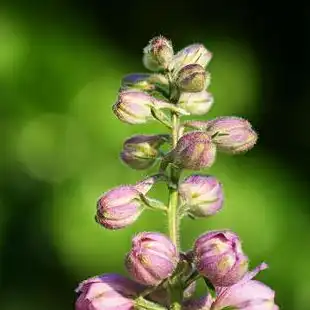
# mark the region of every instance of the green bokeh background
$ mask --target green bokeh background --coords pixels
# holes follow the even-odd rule
[[[155,230],[166,232],[166,219],[159,213],[146,211],[135,224],[123,230],[112,232],[99,227],[94,220],[96,198],[109,188],[122,184],[130,184],[146,176],[146,172],[131,171],[119,161],[119,152],[124,138],[136,133],[161,133],[165,128],[155,123],[138,126],[123,125],[112,114],[111,107],[115,100],[122,76],[131,72],[144,70],[141,63],[141,46],[136,46],[134,54],[128,53],[104,35],[99,38],[93,34],[91,19],[74,13],[64,21],[32,20],[32,12],[8,5],[0,11],[0,136],[1,143],[0,162],[1,181],[0,204],[0,269],[1,289],[0,308],[4,310],[35,309],[73,309],[75,287],[79,281],[97,274],[111,272],[126,273],[123,264],[124,254],[129,250],[131,237],[138,231]],[[309,217],[304,215],[308,205],[307,188],[286,162],[261,146],[260,141],[256,148],[248,154],[234,157],[220,154],[216,163],[208,172],[217,176],[224,186],[225,204],[222,212],[208,220],[193,221],[186,218],[182,223],[181,239],[183,249],[189,249],[198,235],[209,229],[230,228],[240,234],[253,267],[265,260],[271,268],[257,276],[277,291],[277,301],[282,309],[309,310],[310,298],[309,240],[310,236]],[[201,41],[215,54],[209,68],[212,74],[212,85],[210,89],[215,98],[214,109],[204,119],[220,115],[242,115],[255,123],[260,114],[259,102],[262,83],[260,68],[255,52],[243,40],[234,40],[211,32],[200,35]],[[179,49],[192,42],[191,33],[198,30],[193,27],[192,31],[188,30],[175,45]],[[152,196],[167,200],[166,188],[160,185],[152,191]],[[204,287],[199,286],[198,294]]]

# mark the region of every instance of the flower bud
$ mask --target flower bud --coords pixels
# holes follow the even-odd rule
[[[128,185],[116,187],[105,193],[97,200],[97,211],[95,219],[98,223],[108,229],[119,229],[130,225],[137,219],[144,209],[145,206],[140,197],[142,193],[144,196],[161,177],[159,174],[145,179],[139,182],[135,185]]]
[[[128,139],[124,142],[123,149],[121,153],[121,160],[129,166],[134,169],[140,170],[150,168],[158,157],[159,155],[159,147],[164,143],[169,140],[169,135],[137,135]]]
[[[113,111],[118,118],[122,121],[126,123],[133,124],[140,124],[145,123],[149,120],[154,119],[151,112],[151,108],[154,104],[154,101],[152,97],[146,93],[138,90],[124,90],[120,92],[118,99],[116,103],[113,107]]]
[[[182,203],[186,205],[188,209],[187,213],[195,217],[205,217],[213,215],[221,209],[223,204],[223,195],[222,186],[220,182],[213,176],[200,175],[193,175],[188,177],[180,184],[179,189],[179,194],[181,198]]]
[[[208,310],[211,308],[212,302],[213,301],[211,296],[209,295],[207,295],[202,297],[194,299],[193,299],[183,302],[182,306],[182,310]]]
[[[205,70],[203,67],[197,64],[190,64],[180,69],[176,78],[176,84],[181,91],[186,92],[199,92],[204,91],[207,85],[207,78]]]
[[[257,134],[252,128],[251,124],[246,120],[242,118],[238,117],[220,117],[215,119],[208,122],[208,126],[207,131],[213,137],[212,139],[217,146],[219,150],[231,153],[239,153],[247,151],[251,149],[255,144],[257,140]]]
[[[135,236],[132,241],[132,248],[126,257],[126,266],[129,273],[133,279],[142,284],[155,286],[170,276],[173,272],[177,265],[179,257],[175,246],[168,237],[160,233],[154,232],[143,232]]]
[[[144,49],[143,63],[146,68],[152,71],[156,71],[166,69],[173,55],[173,50],[171,42],[169,40],[162,36],[152,38],[149,43]]]
[[[206,91],[201,91],[203,92],[196,92],[192,93],[186,92],[181,93],[179,100],[179,106],[183,108],[191,114],[194,115],[203,115],[210,111],[214,101],[212,94],[211,94]]]
[[[106,274],[97,276],[84,281],[80,284],[76,291],[80,294],[76,302],[75,307],[76,310],[130,310],[134,309],[134,298],[138,297],[138,294],[142,292],[143,287],[131,280],[116,274]]]
[[[244,254],[241,247],[241,243],[237,235],[229,231],[225,230],[223,231],[212,231],[204,234],[195,241],[193,252],[197,270],[204,276],[211,281],[214,286],[219,286],[223,287],[232,285],[239,281],[246,273],[248,269],[248,258]]]
[[[173,163],[180,167],[184,169],[199,170],[203,168],[210,167],[214,163],[216,154],[216,149],[214,145],[211,140],[211,137],[206,133],[198,131],[195,131],[184,134],[179,140],[175,148],[170,155],[174,158],[172,159]]]
[[[196,64],[201,65],[204,69],[212,58],[212,54],[201,44],[193,44],[186,47],[177,53],[172,59],[169,65],[169,70],[174,70],[175,72],[179,70],[183,67],[189,64]]]

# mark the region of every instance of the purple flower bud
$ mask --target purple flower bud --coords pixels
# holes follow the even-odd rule
[[[176,77],[176,83],[180,90],[184,92],[200,92],[204,90],[205,90],[207,83],[207,76],[205,70],[201,65],[197,64],[190,64],[185,66],[178,72],[178,73]]]
[[[182,306],[182,310],[209,310],[212,304],[212,298],[210,295],[206,295],[197,299],[193,299],[183,302]]]
[[[172,274],[177,265],[179,257],[175,246],[167,236],[157,232],[143,232],[135,236],[132,241],[132,248],[126,257],[126,266],[129,273],[133,279],[140,283],[147,285],[157,285]]]
[[[244,254],[241,247],[241,242],[236,234],[227,230],[222,231],[212,231],[204,234],[195,241],[193,252],[197,270],[204,276],[210,280],[214,286],[219,286],[223,287],[230,286],[236,283],[245,275],[248,270],[248,258]]]
[[[119,94],[118,99],[116,103],[113,107],[113,111],[118,118],[122,121],[129,124],[140,124],[145,123],[153,118],[151,111],[151,107],[154,106],[154,98],[142,91],[138,90],[130,89],[132,90],[122,90]]]
[[[223,201],[223,195],[222,186],[220,182],[213,176],[200,175],[193,175],[188,177],[180,184],[179,188],[179,192],[182,202],[187,206],[189,214],[195,217],[206,217],[214,214],[219,211],[222,207]]]
[[[146,68],[152,71],[156,71],[166,69],[173,55],[173,50],[171,42],[169,40],[162,36],[152,38],[149,43],[144,49],[143,63]]]
[[[182,136],[179,140],[175,149],[168,155],[173,157],[173,161],[178,167],[186,169],[199,170],[203,168],[210,167],[214,163],[216,154],[216,146],[212,143],[211,138],[207,133],[198,131],[194,131],[186,134]]]
[[[91,278],[82,282],[77,289],[77,293],[80,293],[75,305],[76,310],[134,310],[134,300],[143,289],[143,287],[131,280],[116,274],[105,274]]]
[[[137,135],[128,139],[124,142],[123,149],[121,153],[121,157],[122,161],[132,168],[138,170],[150,168],[158,157],[159,155],[159,147],[164,143],[169,140],[169,135]]]
[[[200,65],[205,68],[211,59],[212,58],[212,54],[201,44],[193,44],[186,47],[177,53],[172,59],[169,65],[169,70],[172,70],[177,71],[181,68],[189,64],[196,64]]]
[[[214,101],[212,94],[211,94],[206,91],[202,91],[202,92],[191,93],[185,92],[181,93],[179,100],[179,106],[183,108],[191,114],[194,115],[201,115],[205,114],[210,111]]]
[[[257,140],[257,135],[248,121],[242,118],[238,117],[220,117],[215,119],[208,122],[207,132],[214,138],[212,139],[216,144],[219,150],[230,153],[239,153],[247,151],[251,149],[255,144]]]

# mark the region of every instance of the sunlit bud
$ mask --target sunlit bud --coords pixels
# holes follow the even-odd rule
[[[200,92],[206,89],[207,82],[207,78],[205,70],[203,67],[197,64],[189,64],[181,69],[178,73],[176,77],[176,84],[181,91],[186,92]]]
[[[135,185],[127,185],[116,187],[105,193],[97,200],[97,211],[95,219],[99,224],[109,229],[119,229],[130,225],[137,219],[144,209],[145,205],[141,198],[141,194],[144,195],[151,189],[153,185],[161,179],[161,175],[157,175],[146,178]]]
[[[204,234],[195,241],[193,252],[197,270],[210,281],[215,286],[222,286],[220,287],[230,286],[238,282],[245,275],[248,270],[248,257],[243,253],[240,240],[236,234],[227,230],[221,231],[212,231]]]
[[[208,295],[204,296],[199,298],[193,299],[183,302],[181,310],[210,310],[212,303],[212,298],[210,295]]]
[[[180,107],[184,108],[188,112],[193,115],[203,115],[210,111],[214,101],[212,94],[211,94],[206,91],[201,91],[203,92],[196,92],[192,93],[186,92],[182,92],[181,94],[178,102]]]
[[[152,39],[151,39],[148,45],[144,48],[143,63],[146,68],[152,71],[157,71],[162,70],[167,68],[168,64],[171,60],[173,55],[173,50],[171,42],[163,36],[159,36]]]
[[[157,285],[172,274],[177,265],[179,257],[175,246],[167,236],[157,232],[143,232],[135,236],[132,241],[132,248],[126,257],[126,266],[129,273],[133,279],[142,284],[154,286]]]
[[[205,217],[213,215],[221,209],[223,204],[223,192],[221,183],[213,176],[201,175],[193,175],[186,178],[179,186],[179,194],[181,198],[182,203],[187,206],[187,213],[195,217]]]
[[[169,135],[137,135],[128,139],[124,142],[123,149],[121,153],[121,157],[122,161],[132,168],[137,170],[150,168],[155,162],[159,155],[159,147],[165,142],[169,141]]]
[[[216,287],[217,297],[212,305],[212,310],[220,310],[229,308],[233,309],[242,310],[278,310],[279,308],[275,303],[275,292],[270,288],[264,284],[256,280],[252,280],[257,273],[262,270],[267,268],[267,265],[263,263],[252,271],[246,274],[240,281],[233,285],[229,287]]]
[[[198,131],[195,131],[184,134],[179,140],[176,147],[171,153],[173,163],[181,168],[195,170],[199,170],[204,168],[209,167],[214,163],[216,154],[216,149],[214,144],[212,143],[211,138],[207,133]]]
[[[131,280],[116,274],[105,274],[103,275],[97,276],[84,281],[80,284],[76,291],[80,294],[76,302],[75,307],[76,310],[134,310],[134,299],[143,291],[143,287]]]
[[[257,135],[248,121],[242,118],[238,117],[219,117],[215,119],[208,122],[207,132],[213,137],[212,140],[217,146],[219,150],[224,151],[230,153],[239,153],[247,151],[251,149],[255,144],[257,140]]]
[[[212,54],[201,44],[193,44],[186,47],[177,53],[172,59],[169,65],[169,70],[179,71],[181,68],[189,64],[196,64],[200,65],[204,68],[207,66],[210,61],[212,57]]]

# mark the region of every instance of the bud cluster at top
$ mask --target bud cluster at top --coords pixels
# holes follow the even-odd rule
[[[224,203],[224,196],[223,184],[214,176],[198,171],[210,167],[215,163],[217,152],[237,154],[250,150],[257,142],[257,134],[246,119],[234,116],[225,116],[204,120],[182,120],[183,116],[203,115],[210,111],[215,100],[208,90],[211,81],[211,74],[206,69],[212,57],[212,53],[201,44],[191,44],[175,54],[171,41],[160,35],[152,39],[143,51],[143,64],[152,73],[134,73],[126,75],[122,80],[117,100],[112,109],[115,115],[120,121],[132,125],[156,121],[168,128],[169,132],[149,135],[140,134],[129,137],[124,141],[120,156],[121,161],[130,168],[138,170],[145,170],[157,165],[159,172],[148,176],[134,184],[121,185],[108,190],[98,198],[95,219],[98,224],[107,229],[115,230],[124,228],[134,223],[145,210],[156,210],[164,213],[168,218],[169,236],[159,232],[139,232],[133,237],[130,251],[125,255],[124,264],[131,279],[115,274],[104,274],[87,280],[81,283],[77,290],[76,310],[132,310],[136,309],[153,310],[169,309],[200,310],[241,309],[248,310],[277,310],[274,291],[262,283],[253,279],[257,273],[268,267],[264,263],[249,272],[249,259],[243,250],[241,240],[237,234],[228,229],[205,232],[195,240],[191,249],[181,251],[178,239],[178,228],[183,217],[187,216],[193,219],[209,218],[222,210]],[[169,193],[169,205],[150,196],[150,191],[159,182],[166,182]],[[206,294],[197,299],[193,297],[198,279],[204,279],[206,286]],[[182,179],[183,170],[193,170],[193,174]]]

